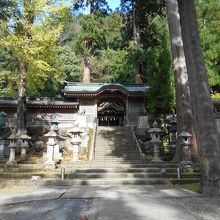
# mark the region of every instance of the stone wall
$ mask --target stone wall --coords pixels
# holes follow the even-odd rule
[[[90,98],[85,97],[84,99],[84,97],[80,97],[79,104],[79,114],[87,116],[86,117],[86,123],[93,124],[94,124],[97,117],[97,102],[95,96],[94,98],[88,97]]]

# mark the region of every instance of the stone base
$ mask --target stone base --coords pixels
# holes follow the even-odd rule
[[[44,167],[44,169],[48,170],[47,171],[56,169],[56,164],[45,164]]]
[[[180,168],[181,172],[186,173],[193,173],[193,170],[192,165],[193,165],[192,161],[181,161],[180,166]]]
[[[153,162],[164,162],[160,159],[152,159],[154,160],[150,160]]]
[[[17,161],[8,161],[7,160],[6,165],[17,165]]]
[[[56,165],[56,162],[54,161],[47,161],[46,160],[45,165]]]
[[[3,159],[8,158],[9,154],[9,150],[8,146],[9,142],[8,140],[0,139],[0,159]]]
[[[55,160],[58,160],[56,161],[61,160],[63,159],[62,153],[56,153],[54,156]]]

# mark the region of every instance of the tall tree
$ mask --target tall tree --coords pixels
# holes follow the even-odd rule
[[[140,50],[141,44],[140,27],[140,0],[132,0],[132,10],[133,28],[133,37],[135,46],[137,49],[137,51]],[[134,60],[135,66],[135,83],[140,84],[144,83],[143,82],[143,77],[141,71],[141,66],[140,55],[138,52],[135,58],[134,56],[135,62]]]
[[[103,11],[106,6],[108,10],[108,6],[105,0],[92,0],[88,1],[84,1],[85,12],[84,15],[80,20],[81,30],[76,39],[76,49],[78,53],[82,56],[83,62],[83,82],[88,84],[91,80],[91,58],[94,53],[95,53],[96,49],[100,49],[100,45],[102,47],[104,40],[105,42],[105,37],[104,30],[101,30],[101,26],[103,29],[104,27],[101,14],[104,13]],[[83,3],[80,0],[75,3],[74,4],[74,8],[77,9],[83,7]],[[90,13],[91,14],[87,15],[87,7],[89,3],[90,5]]]
[[[0,20],[8,20],[12,14],[16,13],[16,9],[15,11],[17,3],[16,1],[8,0],[0,0]]]
[[[0,45],[11,50],[15,57],[17,57],[19,64],[19,88],[18,97],[17,120],[17,125],[18,133],[22,133],[26,129],[25,118],[25,113],[27,90],[27,81],[36,85],[42,78],[47,78],[48,73],[57,73],[56,69],[51,65],[52,61],[53,51],[59,36],[62,29],[62,25],[55,25],[54,21],[48,16],[54,13],[59,13],[61,8],[54,7],[54,2],[46,0],[42,0],[38,1],[34,0],[20,0],[18,3],[17,10],[19,11],[18,16],[16,15],[11,17],[12,22],[8,23],[9,25],[13,24],[13,27],[8,28],[9,32],[3,33],[0,41]],[[2,23],[2,27],[6,27],[6,25]]]
[[[193,114],[192,116],[191,95],[189,85],[189,81],[186,63],[184,50],[182,36],[182,32],[181,28],[180,21],[179,9],[177,0],[167,0],[167,10],[168,20],[170,35],[172,51],[173,61],[174,73],[176,92],[176,99],[177,121],[178,121],[177,132],[179,135],[183,131],[183,127],[184,128],[193,135],[193,143],[191,151],[193,152],[193,158],[197,157],[197,138],[195,132]],[[175,158],[177,161],[181,161],[181,147],[179,141],[178,141],[176,153]]]
[[[204,54],[208,76],[209,83],[210,87],[211,85],[212,93],[219,92],[220,92],[220,61],[219,63],[220,57],[220,44],[219,40],[220,32],[219,26],[220,16],[220,1],[218,0],[196,0],[196,4],[200,34],[202,47]],[[215,45],[214,47],[212,46]]]
[[[183,41],[187,67],[189,79],[189,84],[191,93],[193,114],[195,118],[195,124],[197,136],[197,141],[199,148],[201,170],[202,190],[205,195],[210,193],[215,194],[220,194],[220,165],[219,161],[220,157],[220,146],[219,141],[217,135],[217,129],[215,121],[214,112],[212,101],[210,95],[210,91],[208,83],[208,79],[203,56],[199,35],[196,12],[195,8],[194,1],[190,0],[178,0],[182,30]]]

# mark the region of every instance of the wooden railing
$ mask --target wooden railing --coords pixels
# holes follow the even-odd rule
[[[89,160],[91,160],[95,158],[95,149],[96,141],[97,127],[97,120],[96,120],[93,134],[92,139],[92,145],[90,149],[89,158]]]
[[[138,151],[140,156],[140,160],[143,161],[145,160],[145,154],[142,152],[141,147],[138,140],[134,130],[132,128],[132,133],[133,139],[136,145],[136,147]]]

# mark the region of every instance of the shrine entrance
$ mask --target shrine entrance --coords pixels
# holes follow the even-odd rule
[[[110,97],[108,98],[100,98],[97,106],[98,108],[98,125],[101,126],[123,126],[125,121],[126,111],[125,104],[123,100],[119,98],[114,98]]]

